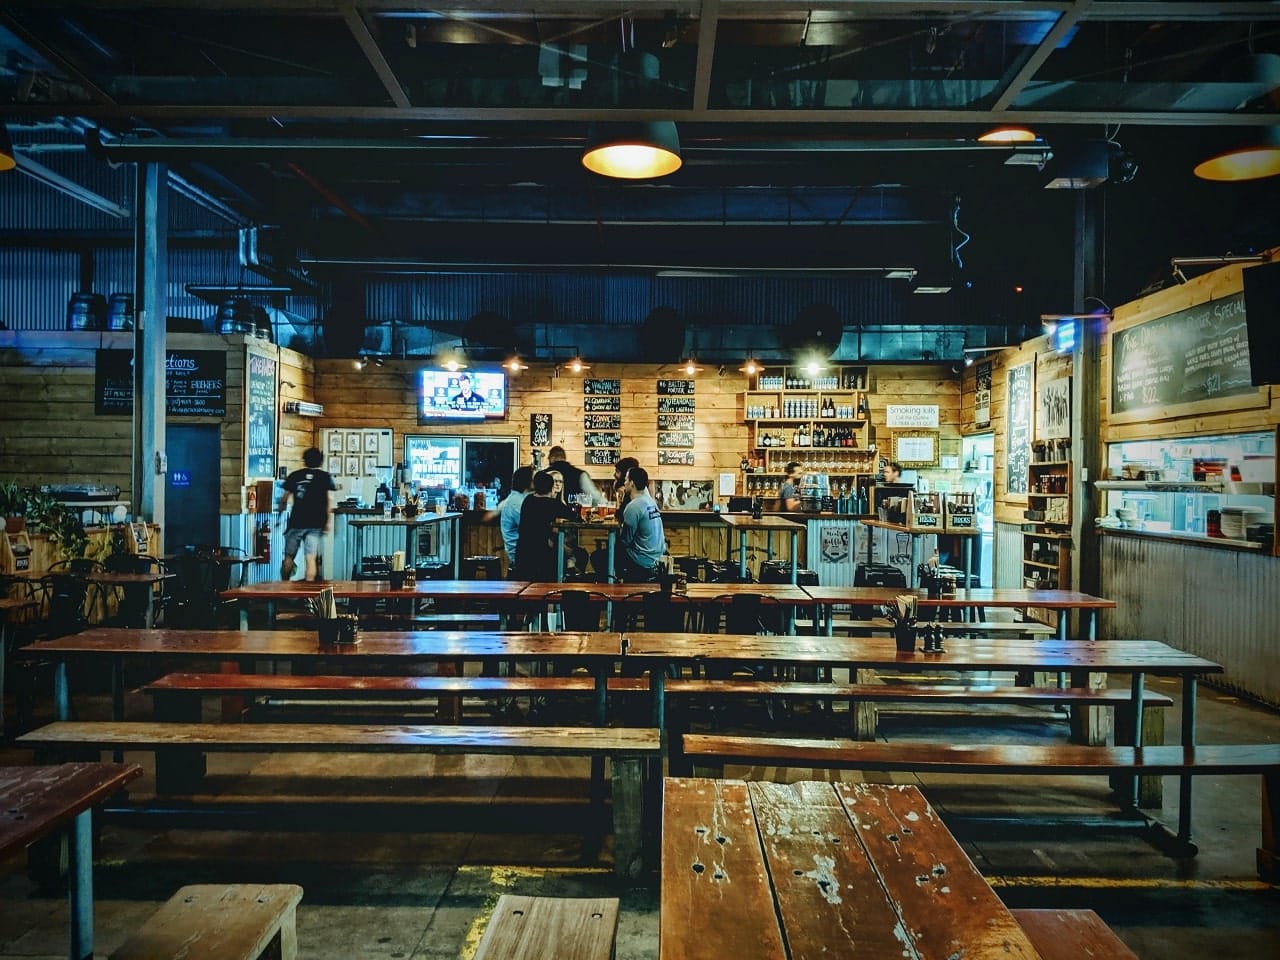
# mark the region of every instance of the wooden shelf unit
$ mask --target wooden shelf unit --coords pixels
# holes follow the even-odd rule
[[[1071,535],[1072,471],[1071,461],[1054,460],[1033,462],[1028,465],[1028,509],[1041,512],[1044,519],[1027,521],[1022,528],[1022,585],[1029,589],[1072,589],[1071,557],[1072,543]],[[1046,611],[1026,610],[1025,616],[1049,623],[1057,616]]]
[[[810,374],[801,366],[766,367],[755,378],[743,397],[743,422],[750,427],[750,445],[755,450],[791,453],[817,451],[837,453],[864,450],[869,447],[871,438],[867,396],[868,368],[864,365],[827,366],[820,374]],[[799,436],[807,436],[808,442],[799,442]]]

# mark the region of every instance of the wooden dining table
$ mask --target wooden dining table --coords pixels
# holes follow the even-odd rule
[[[259,602],[266,604],[268,624],[275,624],[276,606],[281,600],[296,600],[316,597],[327,588],[333,592],[335,599],[356,600],[445,600],[461,602],[513,603],[528,585],[525,581],[497,580],[449,580],[423,579],[393,590],[387,580],[303,581],[270,581],[228,589],[219,595],[224,599],[238,601],[240,629],[248,629],[248,603]]]
[[[659,960],[719,960],[723,957],[763,960],[799,958],[906,958],[910,960],[1040,960],[1029,939],[916,787],[819,782],[779,783],[667,778],[663,786],[659,936]]]
[[[803,590],[819,605],[819,615],[824,624],[824,632],[831,635],[833,627],[832,609],[836,605],[891,606],[898,596],[914,596],[918,607],[927,610],[956,609],[967,610],[974,607],[1045,609],[1059,614],[1057,626],[1058,639],[1068,639],[1068,613],[1079,610],[1085,618],[1085,632],[1090,640],[1097,636],[1096,614],[1099,610],[1116,608],[1116,601],[1072,590],[1036,590],[1009,588],[978,588],[957,590],[953,596],[930,598],[924,590],[879,587],[807,586]]]
[[[0,767],[0,858],[22,849],[62,828],[69,828],[69,890],[70,924],[68,954],[71,960],[91,960],[94,951],[92,823],[92,809],[143,772],[137,764],[68,763],[56,765]]]
[[[749,514],[739,514],[721,513],[720,518],[730,529],[738,531],[739,563],[739,576],[744,582],[748,577],[747,554],[747,544],[748,532],[753,530],[766,532],[766,559],[773,560],[773,534],[778,531],[790,536],[790,582],[794,585],[797,581],[799,563],[797,547],[799,535],[805,528],[803,524],[777,516],[754,517]],[[732,562],[732,548],[730,540],[729,554],[725,560]]]

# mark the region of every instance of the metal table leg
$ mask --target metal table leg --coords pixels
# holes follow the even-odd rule
[[[55,718],[59,720],[68,720],[70,716],[69,703],[68,670],[66,659],[59,659],[56,664],[54,670],[54,696]]]
[[[1185,748],[1194,747],[1196,742],[1195,733],[1197,706],[1197,677],[1193,674],[1186,674],[1183,681],[1182,724],[1182,744]],[[1178,839],[1189,844],[1192,840],[1192,789],[1193,777],[1185,773],[1180,777]]]
[[[745,529],[740,529],[739,534],[739,550],[740,558],[739,565],[740,581],[745,582],[747,578],[747,533]]]
[[[1132,710],[1134,722],[1134,735],[1133,739],[1135,748],[1141,748],[1143,737],[1144,677],[1143,672],[1136,672],[1132,675],[1131,686]],[[1130,786],[1131,792],[1129,799],[1133,808],[1138,810],[1139,800],[1139,778],[1135,775]]]
[[[557,530],[556,537],[557,541],[556,554],[556,583],[563,583],[565,572],[564,565],[565,537],[565,530],[562,528]]]
[[[84,810],[76,816],[70,829],[69,860],[69,901],[71,922],[69,952],[70,960],[92,960],[94,947],[93,930],[93,903],[92,810]]]

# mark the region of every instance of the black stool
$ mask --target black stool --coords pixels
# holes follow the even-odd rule
[[[500,558],[495,555],[476,555],[462,558],[460,570],[462,579],[501,579],[501,569]]]

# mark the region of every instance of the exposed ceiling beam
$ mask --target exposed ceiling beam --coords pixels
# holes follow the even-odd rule
[[[684,123],[821,124],[973,124],[1011,123],[1076,125],[1125,123],[1134,125],[1255,127],[1280,125],[1280,114],[1205,111],[1071,110],[903,109],[595,109],[512,107],[407,107],[275,104],[204,105],[200,104],[120,105],[61,102],[6,105],[5,114],[14,118],[76,115],[94,119],[144,118],[153,121],[214,121],[251,119],[521,122],[520,123],[671,120]]]
[[[719,15],[719,0],[703,0],[699,22],[697,56],[695,68],[692,103],[695,110],[705,110],[708,105]]]
[[[1061,41],[1093,4],[1093,0],[1079,0],[1071,10],[1061,15],[1057,21],[1023,63],[998,97],[992,107],[993,111],[1004,111],[1011,105],[1027,84],[1033,78]]]
[[[342,4],[341,15],[356,42],[395,105],[400,108],[412,106],[390,65],[384,56],[362,15],[353,1]]]

